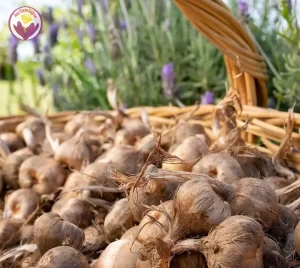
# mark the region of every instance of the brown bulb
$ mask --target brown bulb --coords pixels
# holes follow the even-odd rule
[[[5,249],[16,244],[19,241],[20,237],[20,233],[19,231],[22,224],[22,222],[20,221],[15,220],[11,219],[3,219],[0,223],[0,247],[1,249]]]
[[[135,222],[135,220],[131,212],[130,206],[129,202],[127,198],[123,198],[123,199],[118,200],[113,206],[111,210],[107,215],[105,219],[104,224],[105,232],[110,242],[120,238],[125,231],[133,226]]]
[[[74,116],[73,115],[72,119],[67,122],[64,127],[64,131],[67,135],[74,136],[78,131],[80,129],[91,121],[91,118],[88,116],[82,114],[78,114]]]
[[[23,243],[21,244],[25,244],[28,243],[26,244],[34,243],[34,225],[26,225],[21,228],[20,241]]]
[[[90,226],[84,229],[85,236],[85,240],[83,246],[83,251],[86,252],[96,252],[101,249],[103,249],[107,246],[106,237],[104,232],[103,227],[99,226]]]
[[[84,199],[76,198],[70,198],[68,199],[62,199],[56,202],[53,206],[51,211],[60,215],[60,217],[66,221],[70,222],[77,226],[84,227],[82,228],[89,226],[91,223],[93,215],[90,204],[85,200]]]
[[[58,148],[55,153],[55,154],[54,158],[59,162],[73,169],[80,171],[84,162],[85,161],[89,161],[88,162],[92,160],[90,149],[86,141],[85,140],[84,133],[80,132],[73,137],[63,142]]]
[[[94,263],[92,267],[95,268],[136,268],[136,263],[138,258],[143,258],[143,253],[142,255],[143,247],[141,243],[135,242],[133,245],[131,240],[126,239],[122,239],[109,244],[107,248],[103,252],[100,256],[98,260]]]
[[[34,227],[34,240],[37,245],[43,254],[50,249],[56,247],[63,245],[73,247],[77,249],[80,249],[83,243],[84,239],[84,232],[79,228],[73,224],[60,218],[59,214],[53,213],[46,213],[38,218],[35,222]]]
[[[23,148],[23,149],[17,151],[11,154],[6,158],[5,157],[3,168],[3,178],[5,182],[7,188],[14,189],[20,188],[19,187],[18,179],[19,171],[20,167],[23,162],[30,157],[34,155],[33,154],[31,150],[27,148]]]
[[[8,196],[8,197],[5,203],[4,212],[4,218],[10,218],[18,220],[25,221],[31,216],[38,207],[40,202],[40,198],[38,194],[34,191],[31,189],[18,189]]]
[[[143,163],[143,159],[141,156],[140,152],[135,149],[134,147],[127,145],[118,145],[120,146],[115,146],[99,157],[96,161],[97,162],[100,160],[106,159],[107,161],[111,162],[111,166],[112,170],[116,170],[121,173],[124,174],[136,174],[141,170]]]
[[[25,160],[22,164],[20,168],[19,175],[19,185],[23,188],[31,188],[39,194],[50,194],[56,191],[58,187],[63,186],[66,176],[66,172],[59,163],[52,158],[44,155],[39,155],[37,156],[33,156]]]
[[[65,246],[60,246],[51,249],[45,253],[38,263],[36,267],[37,268],[88,268],[90,267],[88,262],[86,258],[82,253],[75,249],[71,247]]]
[[[46,136],[45,131],[45,125],[41,119],[35,117],[31,117],[20,123],[16,128],[16,133],[21,137],[22,137],[26,144],[29,148],[35,148],[43,142]]]
[[[222,152],[220,153],[215,153],[209,154],[205,156],[194,165],[192,172],[202,174],[206,174],[219,180],[220,181],[228,183],[233,183],[244,177],[244,173],[238,161],[229,154]]]
[[[25,144],[22,138],[15,133],[13,132],[5,132],[0,135],[0,139],[5,142],[8,147],[10,151],[10,152],[14,152],[25,147]]]

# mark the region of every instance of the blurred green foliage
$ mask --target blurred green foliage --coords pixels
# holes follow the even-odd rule
[[[110,107],[106,97],[107,79],[113,79],[127,107],[146,105],[156,106],[169,103],[168,99],[163,95],[161,73],[162,67],[169,62],[174,62],[176,79],[180,94],[179,98],[186,105],[195,103],[206,90],[213,91],[218,99],[225,95],[226,71],[221,53],[196,31],[180,12],[171,0],[107,0],[75,0],[67,12],[55,8],[54,20],[44,24],[44,32],[41,36],[41,53],[36,55],[31,66],[18,64],[21,76],[31,77],[34,86],[42,77],[35,77],[35,68],[40,68],[48,90],[52,93],[54,104],[57,110],[89,109],[98,108],[106,109]],[[283,0],[280,5],[275,5],[266,0],[262,1],[248,1],[256,12],[240,20],[245,21],[270,62],[268,86],[270,97],[275,97],[277,101],[277,108],[285,110],[296,102],[296,110],[300,110],[299,102],[300,94],[300,56],[299,29],[294,10],[289,8]],[[230,5],[234,13],[239,16],[237,0],[230,0]],[[51,28],[55,23],[59,23],[58,41],[56,41]],[[37,91],[35,93],[38,102],[42,99]]]
[[[300,31],[297,19],[296,12],[291,12],[288,5],[286,1],[282,1],[281,5],[279,8],[282,17],[287,26],[281,32],[277,31],[278,35],[285,40],[285,45],[288,46],[287,50],[283,52],[283,68],[280,69],[280,73],[272,79],[275,87],[277,91],[274,93],[278,101],[278,108],[282,104],[286,106],[286,104],[290,105],[294,103],[297,111],[300,111]]]
[[[82,109],[99,107],[108,108],[106,97],[107,79],[112,77],[127,106],[152,105],[167,104],[166,98],[162,95],[161,68],[170,61],[174,62],[177,82],[181,92],[180,99],[186,104],[190,104],[200,99],[200,94],[207,89],[213,90],[219,95],[223,94],[226,76],[221,54],[192,27],[170,0],[163,1],[153,0],[146,1],[140,0],[130,2],[130,6],[126,5],[124,0],[119,1],[109,1],[109,10],[106,11],[101,3],[94,1],[87,1],[83,8],[83,16],[77,16],[74,8],[67,20],[72,26],[66,29],[61,29],[59,43],[53,50],[52,54],[56,63],[51,70],[50,80],[60,86],[60,95],[56,99],[56,105],[61,109]],[[93,45],[87,33],[87,27],[91,22],[95,28],[96,41]],[[96,70],[95,74],[84,65],[87,60],[91,60]],[[78,37],[78,31],[83,32],[83,38]]]

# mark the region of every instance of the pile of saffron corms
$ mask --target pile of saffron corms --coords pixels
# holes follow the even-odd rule
[[[300,252],[300,226],[298,222],[300,199],[300,182],[296,180],[296,175],[283,166],[275,166],[268,156],[246,146],[235,123],[235,108],[227,103],[217,111],[215,118],[218,122],[218,138],[211,141],[203,127],[190,121],[193,115],[178,121],[174,126],[154,133],[144,116],[131,118],[121,111],[111,114],[104,112],[83,112],[75,115],[65,124],[54,123],[29,108],[31,114],[15,127],[5,122],[0,126],[1,162],[1,218],[0,227],[1,267],[74,268],[157,268],[218,268],[296,267]],[[95,120],[100,116],[104,120]]]

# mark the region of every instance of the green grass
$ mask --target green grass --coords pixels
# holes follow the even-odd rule
[[[30,81],[24,81],[21,86],[16,82],[14,82],[11,88],[9,81],[0,80],[0,116],[22,113],[21,112],[18,106],[19,102],[23,102],[26,104],[39,109],[39,110],[44,112],[47,111],[52,111],[53,107],[51,99],[51,90],[38,86],[34,87]]]

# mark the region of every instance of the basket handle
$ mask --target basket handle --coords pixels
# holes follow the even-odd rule
[[[267,106],[267,95],[266,81],[268,78],[266,65],[262,56],[258,52],[254,42],[247,30],[232,14],[228,7],[220,0],[173,0],[181,11],[186,17],[197,29],[200,32],[223,53],[230,84],[237,89],[240,95],[242,104],[257,106]]]

